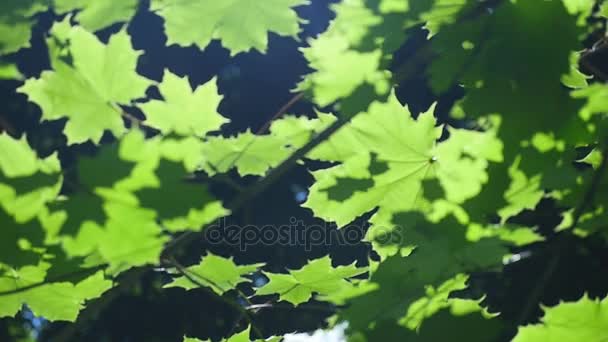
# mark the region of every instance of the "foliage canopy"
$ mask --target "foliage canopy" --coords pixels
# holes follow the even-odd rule
[[[586,239],[608,249],[608,105],[607,68],[606,2],[590,0],[427,0],[343,0],[330,6],[335,17],[323,33],[298,44],[310,70],[293,89],[297,96],[260,129],[230,131],[231,120],[222,112],[221,76],[196,85],[189,76],[166,68],[160,81],[140,72],[144,51],[136,48],[129,29],[134,17],[148,11],[163,23],[167,47],[206,50],[218,42],[231,57],[267,53],[275,37],[298,40],[305,21],[298,12],[310,3],[305,0],[153,0],[149,1],[5,0],[0,5],[0,78],[15,81],[14,94],[24,94],[40,114],[36,126],[57,124],[56,139],[63,142],[48,151],[35,144],[35,131],[16,131],[1,120],[0,148],[0,317],[18,317],[28,311],[49,321],[68,321],[77,328],[98,314],[121,293],[142,291],[134,286],[153,273],[157,292],[203,293],[238,315],[230,329],[211,339],[229,341],[278,340],[277,333],[258,325],[257,316],[266,309],[298,309],[321,303],[331,327],[347,322],[346,334],[352,341],[472,341],[605,341],[608,337],[608,283],[595,293],[557,303],[543,303],[543,294],[569,248]],[[307,169],[312,177],[300,209],[344,231],[357,224],[369,225],[359,243],[370,247],[365,260],[343,259],[324,253],[295,268],[256,256],[244,259],[225,249],[219,254],[196,244],[219,221],[246,216],[246,208],[294,168]],[[479,274],[507,274],[510,266],[540,252],[549,260],[515,314],[495,311],[485,287],[477,281]],[[33,75],[19,68],[18,54],[31,48],[30,37],[42,27],[49,69]],[[401,96],[403,85],[413,79],[428,89],[435,101],[418,111]],[[546,230],[524,218],[550,202],[558,221]],[[312,105],[306,115],[284,114],[303,97]],[[176,340],[199,341],[210,337],[183,328]],[[54,19],[50,26],[36,24],[45,15]],[[533,319],[542,306],[545,315],[536,323]],[[59,332],[74,338],[76,329]]]

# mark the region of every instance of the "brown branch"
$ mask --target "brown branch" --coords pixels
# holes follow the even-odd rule
[[[304,93],[298,93],[293,97],[274,114],[255,134],[254,138],[249,141],[245,146],[234,158],[230,163],[227,169],[229,170],[232,169],[245,153],[253,144],[259,136],[265,132],[277,118],[281,117],[287,110],[301,99],[304,95]],[[214,165],[208,163],[209,166],[217,173]],[[218,163],[218,165],[223,162],[227,158],[222,158]]]
[[[320,144],[327,139],[349,121],[343,118],[338,118],[334,123],[329,126],[323,131],[318,134],[305,145],[292,154],[289,158],[284,161],[277,167],[271,170],[269,174],[260,181],[251,186],[239,195],[233,202],[228,205],[228,209],[234,212],[240,209],[249,201],[265,190],[296,164],[299,160],[303,158],[311,151]],[[179,236],[169,243],[162,252],[162,256],[167,256],[172,254],[178,247],[186,246],[194,240],[198,234],[195,232],[189,231]]]
[[[286,113],[287,110],[304,97],[304,93],[300,92],[295,95],[272,116],[256,133],[256,135],[259,135],[265,133],[274,121]]]

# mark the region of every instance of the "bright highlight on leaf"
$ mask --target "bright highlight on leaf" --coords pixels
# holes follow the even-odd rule
[[[217,113],[217,109],[222,98],[218,93],[215,78],[192,91],[188,78],[181,78],[166,70],[163,80],[158,86],[164,101],[154,100],[139,105],[146,116],[146,124],[158,129],[164,134],[174,133],[183,136],[195,136],[202,137],[212,131],[216,131],[229,120]]]
[[[305,77],[303,81],[298,85],[299,90],[310,91],[317,104],[323,107],[331,104],[367,87],[372,88],[374,92],[381,96],[387,94],[389,90],[389,74],[380,68],[382,53],[376,50],[368,51],[358,51],[357,46],[362,44],[366,33],[375,25],[383,21],[365,6],[362,0],[351,0],[333,6],[336,16],[329,29],[317,38],[309,42],[310,47],[303,48],[302,52],[315,71]],[[357,25],[350,24],[357,21]]]
[[[56,153],[44,159],[38,158],[36,152],[31,149],[24,136],[18,141],[3,132],[0,136],[0,205],[19,222],[25,222],[37,216],[45,208],[45,204],[55,199],[59,192],[61,186],[60,165]]]
[[[307,3],[307,0],[268,0],[264,1],[236,0],[215,1],[197,0],[186,2],[178,0],[152,0],[151,9],[165,19],[165,31],[168,38],[167,45],[176,44],[182,46],[196,45],[204,49],[211,41],[216,39],[220,40],[223,46],[230,50],[232,55],[249,50],[253,48],[263,53],[267,50],[269,33],[273,33],[283,36],[296,37],[299,31],[299,25],[301,21],[293,8]],[[196,23],[196,25],[191,25],[187,23]]]
[[[145,96],[145,92],[151,82],[135,72],[140,53],[133,50],[129,35],[124,30],[112,36],[106,46],[97,37],[78,26],[70,28],[66,33],[64,24],[56,24],[53,33],[58,34],[57,38],[61,40],[65,39],[73,63],[68,64],[62,60],[53,61],[54,71],[44,71],[38,79],[29,79],[19,90],[41,107],[43,120],[56,120],[64,118],[68,119],[64,132],[70,144],[82,143],[88,140],[98,143],[106,130],[118,137],[125,131],[120,105],[128,105],[134,100]]]
[[[27,290],[20,291],[13,294],[3,295],[0,304],[0,317],[13,316],[20,310],[23,304],[27,304],[36,315],[43,316],[50,320],[75,321],[80,311],[87,300],[98,297],[112,286],[112,282],[106,279],[101,271],[75,284],[68,282],[60,282],[50,283]],[[8,273],[0,273],[0,292],[16,290],[32,285],[36,285],[44,281],[46,273],[50,266],[47,262],[34,266],[27,266]]]
[[[0,61],[0,80],[8,80],[12,79],[19,80],[23,78],[17,66],[13,64],[7,63]]]
[[[420,115],[417,120],[412,119],[409,112],[392,95],[387,103],[373,103],[367,113],[360,114],[350,123],[311,153],[310,158],[334,161],[343,161],[340,165],[312,173],[316,180],[305,206],[313,210],[316,216],[329,221],[334,221],[341,227],[351,222],[357,217],[379,206],[377,217],[388,217],[394,212],[419,209],[426,198],[423,183],[437,178],[447,201],[459,203],[476,195],[487,180],[486,169],[489,161],[498,162],[502,160],[502,146],[492,132],[479,132],[450,129],[451,137],[444,142],[436,143],[441,134],[441,128],[436,126],[436,121],[432,114],[432,109]],[[339,149],[333,146],[346,146]]]
[[[513,342],[545,341],[549,342],[556,341],[602,341],[608,339],[608,330],[605,329],[608,324],[608,297],[602,300],[596,299],[591,299],[586,295],[576,302],[564,302],[552,307],[544,307],[545,312],[540,324],[533,324],[521,327]]]
[[[139,2],[138,0],[123,0],[116,2],[101,0],[54,0],[54,10],[61,14],[76,10],[80,11],[75,15],[75,20],[79,22],[84,28],[90,31],[96,31],[119,22],[129,21],[137,9]]]

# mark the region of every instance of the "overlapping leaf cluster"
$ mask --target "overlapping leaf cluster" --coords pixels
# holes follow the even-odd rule
[[[214,79],[197,86],[168,70],[159,84],[137,73],[138,56],[124,27],[104,43],[93,33],[118,22],[128,22],[140,5],[136,0],[114,4],[104,1],[8,1],[0,6],[0,32],[13,31],[0,36],[0,55],[27,47],[35,15],[48,10],[68,16],[54,24],[46,40],[52,69],[25,81],[19,90],[41,109],[43,121],[65,120],[64,134],[68,145],[88,143],[99,145],[94,155],[80,156],[72,170],[62,166],[57,154],[42,158],[22,139],[0,134],[0,221],[0,316],[13,316],[23,305],[50,320],[75,320],[83,305],[112,288],[116,275],[136,267],[171,263],[174,279],[163,287],[204,288],[222,298],[263,273],[268,282],[254,289],[254,297],[298,306],[313,299],[340,305],[332,323],[346,321],[351,338],[371,341],[384,340],[493,340],[504,334],[510,323],[484,309],[480,300],[455,297],[468,287],[469,274],[484,270],[500,271],[513,248],[544,240],[534,228],[512,224],[512,218],[548,197],[565,209],[560,229],[577,235],[606,234],[608,178],[606,174],[608,87],[578,70],[586,17],[598,17],[607,12],[592,1],[345,0],[332,6],[336,16],[328,29],[301,49],[312,70],[297,86],[322,111],[308,117],[286,116],[272,122],[267,133],[247,131],[228,138],[220,133],[227,120],[217,110],[221,99]],[[311,171],[314,179],[304,206],[317,217],[342,227],[361,219],[371,224],[366,237],[376,255],[367,267],[336,265],[328,256],[312,260],[298,270],[259,273],[265,264],[237,265],[233,259],[207,253],[198,265],[184,267],[164,254],[177,232],[198,231],[230,210],[209,191],[205,180],[215,176],[262,176],[293,165],[285,164],[294,153],[313,166],[331,165]],[[152,0],[149,9],[163,19],[168,45],[205,47],[216,39],[233,54],[268,48],[268,34],[297,37],[302,22],[294,8],[308,2],[297,0],[247,1],[199,1]],[[541,324],[521,328],[515,340],[602,340],[606,321],[606,303],[585,299],[548,309]],[[465,94],[451,109],[451,125],[437,122],[434,105],[422,113],[413,113],[396,98],[394,87],[415,73],[422,73],[436,96],[458,86]],[[403,65],[392,65],[392,54],[421,26],[428,31],[427,42]],[[242,341],[263,337],[248,329],[225,340]],[[17,77],[19,72],[1,64],[0,77]],[[156,87],[161,99],[148,98],[149,88]],[[232,302],[248,316],[248,306]],[[137,107],[144,117],[133,117],[132,108]],[[334,134],[319,140],[329,128]]]

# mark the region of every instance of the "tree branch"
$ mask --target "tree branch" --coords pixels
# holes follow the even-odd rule
[[[292,154],[289,158],[284,161],[277,167],[271,170],[266,177],[241,193],[233,202],[228,205],[228,209],[232,211],[236,211],[240,209],[249,201],[265,190],[296,164],[296,162],[303,158],[316,147],[331,136],[349,121],[343,118],[339,118],[323,131],[318,134],[305,145]],[[166,246],[161,255],[165,257],[172,254],[176,249],[187,245],[193,241],[200,232],[194,232],[190,231],[181,235],[176,238]]]
[[[257,338],[263,339],[264,337],[261,331],[255,325],[252,318],[250,313],[248,312],[246,308],[231,300],[223,296],[218,294],[210,289],[204,284],[199,281],[190,275],[188,270],[181,265],[175,258],[171,257],[167,260],[187,279],[198,286],[198,287],[212,296],[218,298],[241,313],[237,319],[236,325],[243,318],[245,318],[253,331]]]

